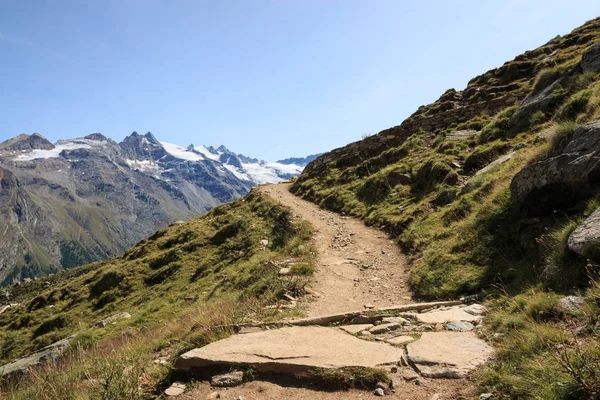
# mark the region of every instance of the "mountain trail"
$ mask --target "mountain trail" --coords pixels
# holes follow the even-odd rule
[[[311,223],[315,229],[313,241],[318,251],[318,260],[312,288],[316,293],[306,304],[308,316],[324,315],[351,310],[360,310],[367,306],[377,308],[385,306],[411,303],[411,294],[408,288],[408,271],[404,257],[392,240],[389,240],[383,232],[366,226],[359,220],[321,209],[316,205],[295,196],[289,192],[290,183],[259,185],[258,190],[291,209],[299,217]]]
[[[314,228],[313,240],[318,252],[317,264],[312,285],[313,293],[303,300],[302,306],[308,317],[322,317],[334,314],[359,315],[358,319],[346,320],[342,326],[289,326],[276,329],[250,330],[190,351],[180,356],[174,367],[181,369],[202,369],[221,366],[251,368],[260,373],[259,380],[244,383],[238,382],[230,388],[213,387],[209,382],[198,383],[180,399],[198,399],[219,398],[275,400],[280,398],[309,399],[359,399],[374,396],[369,392],[355,389],[339,391],[322,383],[299,379],[303,373],[317,369],[355,367],[384,368],[392,383],[378,394],[395,399],[427,400],[436,399],[476,398],[476,390],[469,373],[492,356],[494,350],[473,332],[475,325],[481,322],[485,307],[477,304],[468,305],[460,302],[414,303],[407,285],[408,271],[404,257],[394,243],[383,232],[367,227],[359,220],[323,210],[314,204],[296,197],[289,192],[290,183],[260,185],[257,190],[292,209],[295,216],[310,222]],[[386,308],[400,310],[395,314],[386,314]],[[373,309],[376,315],[361,313]]]

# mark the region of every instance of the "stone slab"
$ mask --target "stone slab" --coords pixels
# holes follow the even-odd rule
[[[175,365],[179,369],[201,368],[216,365],[251,366],[259,372],[295,373],[322,368],[365,367],[373,368],[388,364],[397,364],[404,355],[404,350],[387,344],[371,342],[359,339],[336,328],[322,327],[288,327],[279,329],[233,336],[190,351],[180,356]]]
[[[348,333],[353,335],[363,331],[368,330],[374,326],[371,324],[355,324],[353,325],[343,325],[339,327],[339,328]]]
[[[457,308],[455,309],[446,310],[442,311],[433,311],[425,313],[415,314],[414,317],[419,321],[423,323],[434,324],[443,324],[449,322],[457,322],[461,321],[474,322],[479,322],[483,317],[479,315],[473,315],[467,312],[462,309]]]
[[[403,335],[404,336],[400,336],[384,340],[388,343],[395,345],[404,345],[415,341],[416,339],[415,338],[411,336]]]
[[[489,360],[493,354],[493,348],[484,341],[471,332],[424,332],[419,340],[407,345],[408,358],[423,376],[433,378],[461,378],[477,366]]]

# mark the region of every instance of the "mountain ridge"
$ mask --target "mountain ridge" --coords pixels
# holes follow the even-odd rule
[[[215,206],[235,199],[246,194],[256,184],[280,181],[299,174],[304,166],[258,162],[254,163],[252,158],[236,154],[221,146],[217,149],[193,145],[186,148],[160,141],[151,133],[141,134],[134,132],[119,143],[99,133],[90,134],[80,138],[62,139],[52,143],[39,134],[22,134],[0,143],[0,204],[3,208],[0,219],[6,225],[0,247],[0,282],[6,284],[117,255],[147,235],[174,222],[204,213]]]

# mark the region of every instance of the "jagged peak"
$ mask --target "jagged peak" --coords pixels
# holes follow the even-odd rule
[[[98,141],[110,140],[108,138],[100,133],[93,133],[83,137],[86,139]]]
[[[23,133],[16,136],[1,143],[0,144],[0,149],[7,150],[25,150],[40,149],[47,150],[55,148],[54,144],[53,144],[40,134],[36,132],[30,135]]]

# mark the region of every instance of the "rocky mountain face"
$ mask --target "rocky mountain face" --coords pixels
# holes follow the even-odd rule
[[[159,141],[150,133],[143,135],[134,132],[119,144],[100,134],[51,143],[39,134],[19,135],[0,144],[0,283],[4,285],[21,280],[117,255],[151,233],[178,220],[185,220],[205,212],[219,204],[230,201],[247,193],[254,184],[280,181],[301,173],[302,165],[265,162],[235,154],[222,146],[217,149],[191,145],[187,148]]]

